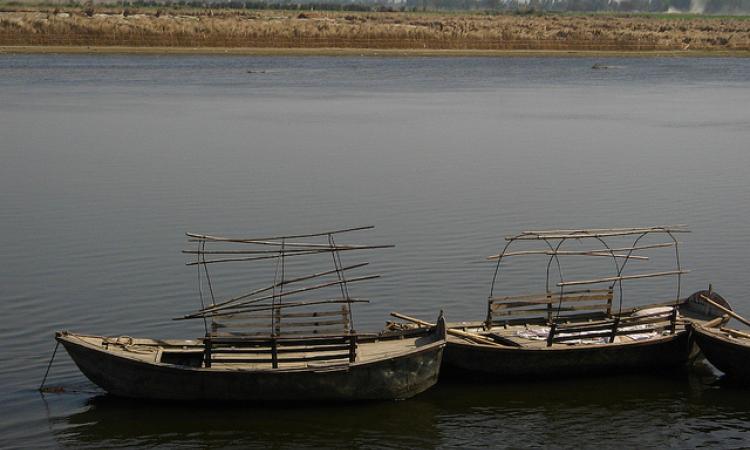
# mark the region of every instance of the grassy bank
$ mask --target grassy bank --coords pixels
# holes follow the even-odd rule
[[[102,7],[95,10],[80,8],[38,8],[30,11],[17,10],[0,12],[0,46],[160,48],[249,49],[350,49],[431,51],[436,50],[466,51],[471,50],[502,52],[515,51],[679,52],[750,52],[750,19],[728,17],[697,17],[597,14],[495,15],[480,14],[312,12],[224,10],[158,10],[151,8],[126,11]]]
[[[378,49],[356,48],[309,48],[213,47],[139,47],[117,46],[35,46],[0,46],[0,54],[172,54],[176,55],[185,54],[275,56],[352,56],[395,57],[527,57],[586,57],[593,58],[618,57],[750,57],[750,50],[693,50],[617,51],[577,50],[503,50],[435,49]]]

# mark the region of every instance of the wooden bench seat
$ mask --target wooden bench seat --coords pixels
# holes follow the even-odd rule
[[[545,323],[550,324],[556,319],[577,318],[605,318],[611,316],[613,293],[612,289],[588,289],[567,292],[563,294],[547,293],[515,296],[493,297],[489,299],[486,325],[488,329],[494,326],[503,326],[521,323]]]
[[[218,334],[211,333],[204,340],[204,361],[205,367],[211,367],[212,363],[254,363],[258,364],[267,363],[277,369],[281,363],[296,363],[316,361],[343,361],[352,362],[356,361],[357,339],[357,334],[347,334],[299,337],[266,337]]]
[[[552,322],[546,345],[550,346],[555,343],[563,343],[583,339],[606,338],[611,344],[617,336],[623,336],[631,334],[652,333],[661,333],[668,330],[671,334],[675,334],[678,311],[677,307],[672,307],[670,311],[659,311],[643,314],[623,316],[616,316],[599,321],[562,323]]]

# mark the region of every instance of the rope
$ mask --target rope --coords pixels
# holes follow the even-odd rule
[[[45,374],[41,383],[39,387],[39,391],[43,393],[44,386],[53,362],[56,355],[56,353],[60,343],[57,341],[51,358],[48,364]]]

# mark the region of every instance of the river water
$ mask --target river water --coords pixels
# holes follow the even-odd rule
[[[4,365],[0,369],[0,447],[383,447],[548,446],[559,447],[733,447],[750,445],[750,391],[722,383],[715,369],[703,363],[686,373],[511,384],[445,383],[412,400],[374,404],[282,407],[146,404],[109,398],[86,380],[63,352],[58,353],[47,383],[66,392],[42,396],[36,391],[54,347],[53,332],[62,328],[93,334],[195,338],[203,333],[202,323],[170,320],[198,306],[195,270],[185,266],[186,231],[249,236],[284,234],[375,224],[376,230],[342,237],[342,241],[396,244],[395,248],[364,255],[381,278],[355,288],[373,303],[355,308],[357,330],[378,331],[393,310],[431,319],[442,308],[450,321],[483,319],[493,266],[483,258],[498,251],[505,235],[527,229],[688,224],[693,233],[679,236],[681,265],[692,271],[681,279],[682,295],[713,285],[741,313],[750,315],[745,294],[750,196],[750,58],[451,58],[0,55],[0,307]],[[544,290],[544,265],[530,276],[525,262],[509,266],[508,286]],[[675,280],[628,287],[627,302],[643,303],[657,295],[674,296]],[[216,289],[221,296],[253,283],[253,271],[233,273]]]

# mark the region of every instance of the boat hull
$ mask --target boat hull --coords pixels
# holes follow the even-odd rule
[[[714,366],[735,381],[740,381],[745,383],[750,382],[750,346],[735,342],[725,337],[717,335],[709,330],[699,326],[693,326],[692,330],[696,342],[706,359]]]
[[[409,398],[426,390],[437,382],[445,343],[443,339],[404,354],[373,361],[320,368],[251,370],[195,367],[145,362],[117,355],[76,340],[74,336],[58,334],[57,338],[86,377],[112,395],[131,398],[169,400],[196,401],[343,401],[398,399]]]
[[[470,374],[488,377],[488,381],[502,381],[508,379],[565,377],[659,371],[684,367],[690,358],[691,346],[688,333],[684,331],[672,335],[644,341],[620,344],[584,345],[562,348],[533,348],[503,347],[473,344],[449,339],[443,360],[443,373],[447,376],[453,376]]]

